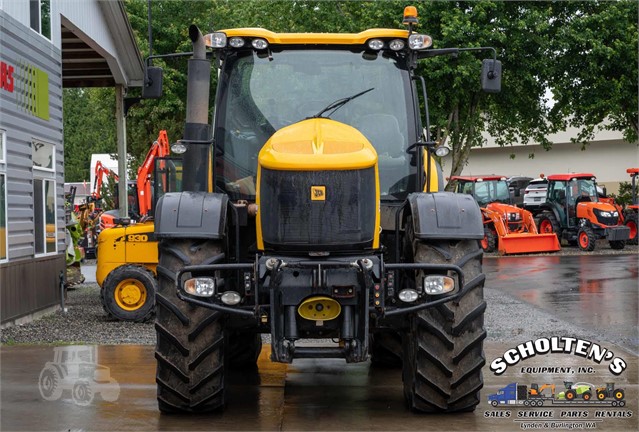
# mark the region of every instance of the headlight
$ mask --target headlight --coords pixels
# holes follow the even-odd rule
[[[610,212],[606,211],[601,211],[599,212],[602,217],[611,217],[614,215]]]
[[[436,295],[448,293],[454,290],[455,286],[454,279],[450,277],[446,276],[436,275],[429,275],[424,278],[423,283],[424,293],[431,295]]]
[[[389,42],[389,48],[394,51],[398,51],[403,49],[405,47],[405,43],[403,40],[399,39],[395,39]]]
[[[254,39],[251,43],[254,48],[260,50],[266,49],[268,47],[268,43],[266,40],[257,38],[259,39]]]
[[[432,39],[429,35],[415,34],[410,34],[408,42],[410,48],[414,50],[419,50],[429,48],[432,44]]]
[[[376,50],[380,50],[383,48],[384,44],[384,43],[382,40],[378,39],[373,39],[368,41],[368,47],[371,49]]]
[[[186,280],[184,284],[184,290],[189,294],[202,297],[209,297],[213,296],[215,292],[216,286],[215,280],[212,278],[199,277]]]
[[[219,32],[214,32],[216,33],[211,33],[204,36],[205,46],[212,48],[223,48],[226,46],[227,38],[226,34]]]
[[[520,219],[521,217],[519,213],[515,212],[513,213],[508,213],[508,220],[511,221],[515,221]]]
[[[181,140],[178,140],[177,142],[171,145],[171,151],[176,154],[181,154],[185,153],[187,149],[186,145],[181,142]]]
[[[221,297],[221,301],[225,304],[231,306],[239,304],[241,300],[241,298],[240,294],[234,291],[228,291],[223,293]]]
[[[245,44],[245,42],[243,38],[237,37],[233,37],[229,39],[229,45],[234,48],[240,48],[244,46]]]
[[[418,297],[418,292],[412,289],[404,289],[399,292],[398,296],[400,300],[406,303],[410,303],[416,301]]]

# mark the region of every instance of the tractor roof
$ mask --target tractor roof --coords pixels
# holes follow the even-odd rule
[[[261,28],[239,28],[235,29],[219,30],[230,38],[235,37],[264,38],[270,44],[295,45],[314,44],[347,45],[361,45],[374,38],[397,38],[408,39],[408,31],[399,29],[370,29],[357,33],[277,33]]]
[[[449,179],[451,180],[458,181],[467,181],[471,182],[484,181],[493,181],[506,180],[506,176],[489,175],[485,175],[487,176],[453,176]]]
[[[632,176],[639,174],[639,168],[629,168],[625,171]]]
[[[581,179],[589,179],[595,177],[594,174],[588,173],[571,173],[567,174],[557,174],[551,175],[547,177],[549,181],[569,181],[574,178]]]

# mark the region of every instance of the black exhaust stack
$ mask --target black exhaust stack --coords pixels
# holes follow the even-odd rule
[[[211,137],[211,129],[208,116],[211,68],[211,61],[206,59],[206,47],[202,34],[196,25],[190,25],[189,30],[189,36],[193,45],[193,55],[188,61],[186,120],[184,139],[187,143],[187,150],[184,155],[183,160],[185,169],[183,173],[183,191],[208,191],[208,181],[213,169],[209,156],[210,152],[210,145],[196,144],[188,144],[188,141],[209,141]]]

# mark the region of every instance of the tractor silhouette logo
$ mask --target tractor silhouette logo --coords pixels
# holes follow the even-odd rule
[[[72,399],[78,406],[87,406],[92,403],[96,395],[100,395],[104,401],[113,402],[118,399],[120,390],[119,385],[116,380],[110,377],[110,368],[97,364],[97,346],[66,346],[54,348],[54,361],[46,363],[39,376],[39,389],[42,397],[48,401],[54,401],[61,398],[65,390],[70,390]]]

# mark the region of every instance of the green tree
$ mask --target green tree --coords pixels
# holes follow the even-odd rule
[[[115,97],[113,88],[90,88],[84,89],[70,88],[64,90],[63,94],[65,158],[65,182],[75,182],[88,181],[90,177],[90,159],[92,153],[117,153],[116,128],[114,115],[115,111]]]
[[[553,17],[551,29],[553,37],[550,43],[552,79],[550,83],[556,102],[550,114],[551,120],[582,129],[575,141],[585,143],[592,138],[597,128],[620,131],[628,142],[636,142],[638,137],[638,122],[639,118],[637,97],[639,93],[638,76],[638,34],[639,3],[634,0],[623,1],[559,2],[552,5]]]
[[[156,1],[152,3],[153,17],[154,53],[163,54],[191,50],[187,26],[195,22],[204,32],[233,27],[263,27],[279,32],[358,32],[371,27],[401,28],[401,15],[405,5],[416,4],[421,15],[418,31],[433,35],[434,48],[493,46],[503,64],[502,92],[497,95],[484,94],[480,88],[481,60],[491,53],[465,52],[456,57],[438,57],[421,61],[417,71],[427,80],[433,136],[453,148],[451,175],[461,174],[472,148],[483,144],[482,133],[489,132],[501,146],[517,142],[542,144],[547,150],[551,145],[546,136],[567,126],[578,126],[582,131],[574,140],[585,142],[606,118],[609,128],[623,131],[625,138],[632,142],[637,136],[637,1],[607,2],[603,1],[581,2],[423,1],[419,2],[399,1],[358,2],[352,1],[208,1]],[[88,158],[98,140],[106,146],[99,151],[115,152],[113,109],[114,98],[110,89],[80,90],[65,90],[65,137],[67,148],[67,179],[80,179],[88,176]],[[155,60],[154,64],[164,67],[164,98],[156,100],[144,100],[130,110],[127,120],[129,150],[136,159],[134,166],[140,163],[160,129],[166,129],[172,142],[182,136],[186,101],[186,59]],[[148,55],[146,0],[127,0],[125,4],[142,53]],[[211,101],[215,92],[216,76],[212,74]],[[80,120],[83,113],[91,113],[86,120]]]

